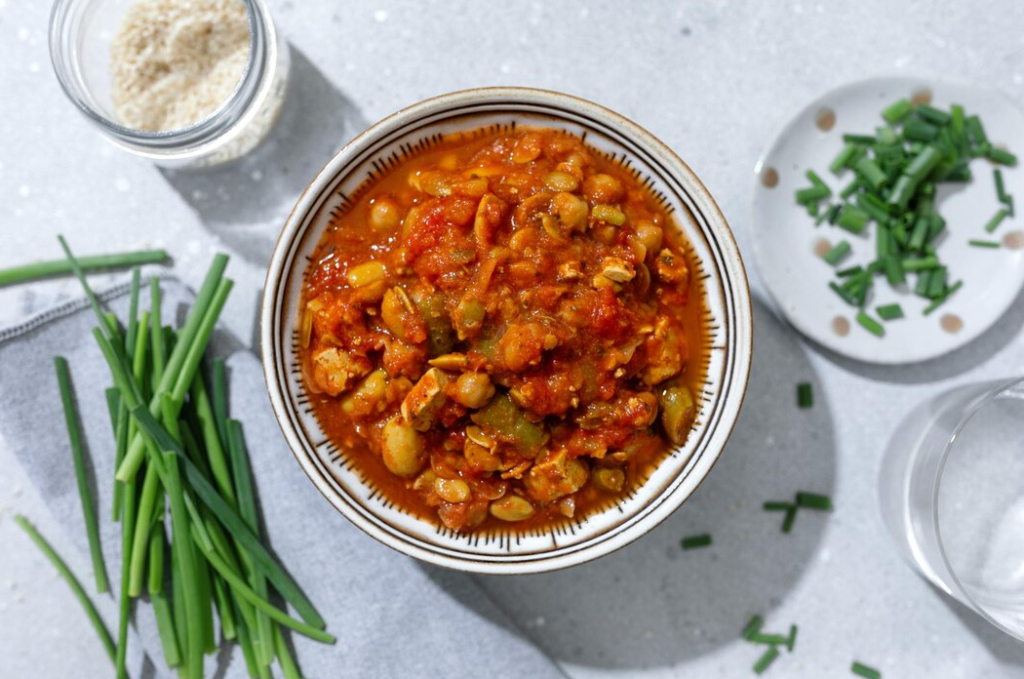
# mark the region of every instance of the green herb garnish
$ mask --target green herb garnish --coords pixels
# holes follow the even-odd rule
[[[851,673],[867,679],[881,679],[882,675],[878,670],[862,664],[854,660],[851,667]]]
[[[877,337],[882,337],[885,331],[882,325],[876,321],[863,311],[862,311],[857,314],[856,319],[859,324]]]
[[[78,264],[83,271],[97,271],[126,268],[148,264],[160,264],[169,261],[169,254],[163,250],[145,250],[141,251],[83,257],[78,259]],[[68,275],[75,272],[67,259],[34,263],[0,270],[0,286],[22,283],[62,275]]]
[[[702,534],[683,538],[681,541],[681,547],[685,550],[695,549],[710,546],[712,543],[712,536],[709,534]]]
[[[54,360],[57,378],[75,471],[77,484],[89,546],[97,592],[103,593],[108,591],[108,582],[101,547],[92,491],[89,485],[85,462],[85,455],[82,443],[79,417],[72,391],[68,363],[64,357],[58,356]]]
[[[807,382],[803,382],[798,384],[797,385],[797,403],[799,408],[806,409],[813,407],[813,388],[811,384]]]
[[[139,312],[140,279],[136,270],[132,278],[129,316],[124,333],[118,320],[104,311],[84,277],[82,268],[61,238],[71,269],[79,278],[100,324],[92,333],[110,369],[114,387],[106,391],[108,409],[117,440],[114,518],[122,523],[119,641],[114,656],[118,676],[126,676],[125,659],[132,600],[148,589],[166,661],[186,676],[201,677],[204,656],[218,649],[214,610],[222,641],[237,639],[251,676],[270,676],[269,667],[276,658],[286,679],[300,676],[281,629],[286,627],[319,641],[332,644],[336,638],[324,631],[325,622],[293,580],[262,543],[249,466],[240,424],[228,417],[224,363],[214,364],[212,397],[207,391],[200,368],[211,334],[233,283],[223,277],[227,257],[217,255],[184,325],[178,330],[163,327],[159,283],[150,281],[151,307]],[[295,610],[296,618],[272,602],[278,596]],[[164,579],[169,564],[169,589]],[[164,532],[169,519],[171,533]]]
[[[876,312],[880,318],[886,321],[898,319],[904,316],[902,308],[899,304],[894,303],[877,307]]]
[[[26,533],[58,571],[61,576],[71,589],[85,611],[111,661],[115,660],[116,650],[112,639],[92,601],[90,600],[81,584],[63,560],[37,530],[24,516],[15,515],[14,520]]]
[[[796,507],[824,511],[831,511],[832,507],[831,499],[827,496],[823,495],[805,492],[798,492],[796,495]]]
[[[797,510],[797,506],[790,506],[786,511],[781,529],[783,533],[787,534],[791,532],[796,516]]]
[[[986,232],[991,233],[997,229],[1005,218],[1009,216],[1009,210],[1006,208],[1002,208],[986,223],[985,228]]]
[[[1000,248],[1001,244],[997,241],[983,240],[976,239],[972,239],[968,241],[969,245],[973,247],[996,249]]]
[[[741,636],[745,639],[749,640],[751,637],[759,632],[763,625],[763,618],[758,615],[754,615],[748,622],[741,632]]]
[[[974,158],[986,158],[998,164],[1014,165],[1017,157],[1005,150],[993,147],[978,116],[967,116],[962,106],[954,104],[947,110],[902,98],[887,106],[881,113],[886,124],[875,129],[874,134],[843,134],[843,146],[828,167],[835,174],[852,171],[853,179],[834,197],[831,189],[812,171],[806,172],[811,185],[797,190],[796,201],[817,217],[816,226],[825,222],[860,236],[874,223],[874,262],[841,269],[829,286],[844,302],[858,309],[857,321],[870,332],[882,338],[885,328],[865,310],[876,276],[884,275],[890,286],[902,288],[907,283],[908,273],[917,276],[912,284],[916,294],[928,300],[927,315],[960,286],[948,284],[949,274],[935,249],[947,223],[935,210],[936,186],[941,183],[970,181],[972,174],[968,163]],[[994,176],[1000,209],[986,225],[987,232],[993,232],[1003,220],[1014,215],[1013,197],[1006,193],[1001,171],[996,167]],[[855,248],[844,239],[822,256],[832,266],[851,257]],[[896,305],[885,305],[879,315],[886,321],[904,315]],[[974,247],[996,247],[995,242],[978,240],[969,242]]]
[[[761,675],[775,660],[778,657],[779,653],[778,649],[774,646],[770,646],[762,655],[754,665],[753,670],[757,675]]]

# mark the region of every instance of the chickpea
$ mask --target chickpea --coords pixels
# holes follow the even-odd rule
[[[492,516],[504,521],[513,522],[524,520],[530,518],[536,512],[533,506],[527,499],[517,495],[508,495],[491,503],[489,510]]]
[[[689,389],[685,386],[673,386],[665,389],[658,398],[661,409],[661,422],[669,439],[675,444],[680,445],[686,440],[695,417],[696,410],[693,397]]]
[[[467,439],[465,443],[463,452],[466,459],[470,466],[479,470],[491,472],[499,470],[501,466],[501,458],[490,449],[471,440]]]
[[[382,436],[382,457],[386,467],[394,474],[404,477],[413,477],[421,470],[426,461],[425,447],[422,435],[404,420],[401,415],[396,415],[384,425]]]
[[[410,175],[409,180],[411,186],[432,196],[439,197],[451,195],[452,191],[452,184],[451,179],[442,172],[432,171],[421,172]]]
[[[570,173],[556,170],[549,173],[545,178],[545,185],[553,191],[572,192],[576,191],[579,186],[579,182],[577,178]]]
[[[452,192],[454,195],[474,198],[480,198],[488,192],[489,188],[488,180],[484,178],[475,178],[457,182],[452,185]]]
[[[448,502],[455,503],[459,503],[464,502],[470,499],[471,493],[469,485],[464,481],[460,479],[446,479],[438,477],[434,480],[433,487],[435,493],[442,499]]]
[[[417,476],[413,484],[413,490],[422,491],[432,489],[435,481],[438,478],[435,472],[431,469],[427,469]]]
[[[401,210],[398,204],[393,200],[386,197],[374,199],[370,209],[369,222],[372,229],[376,231],[391,231],[397,229],[402,221]]]
[[[414,205],[407,213],[402,222],[402,237],[408,239],[414,231],[419,227],[422,220],[424,209],[422,205]]]
[[[472,372],[473,373],[464,373],[458,378],[450,395],[454,401],[468,408],[477,409],[483,407],[494,395],[496,391],[488,374]]]
[[[382,299],[381,308],[381,317],[384,323],[394,336],[403,341],[415,344],[425,341],[426,336],[423,322],[418,312],[402,288],[396,287],[385,292]]]
[[[596,486],[602,490],[612,493],[616,493],[621,492],[625,481],[625,475],[623,469],[613,468],[595,468],[591,474],[591,478]]]
[[[539,239],[539,231],[533,227],[525,227],[519,229],[514,232],[509,240],[509,247],[516,252],[522,252],[528,247],[535,245]]]
[[[387,271],[383,263],[376,261],[369,261],[350,268],[346,274],[346,280],[354,288],[369,286],[385,280]]]
[[[617,241],[618,235],[618,231],[616,227],[609,224],[603,224],[605,225],[595,227],[592,233],[595,240],[605,245],[613,245]]]
[[[616,203],[621,201],[625,196],[625,190],[621,182],[616,178],[610,175],[604,174],[596,174],[589,177],[584,181],[583,190],[588,200],[592,203]]]
[[[586,201],[579,197],[570,193],[560,192],[553,196],[551,204],[552,211],[558,218],[564,226],[572,230],[585,231],[589,209]]]
[[[364,416],[377,412],[381,412],[386,405],[386,393],[388,385],[388,375],[383,369],[377,369],[371,373],[351,391],[342,398],[341,403],[342,411],[351,416]]]
[[[515,164],[523,164],[531,162],[540,156],[542,152],[542,141],[540,135],[533,133],[528,133],[517,141],[512,153],[512,159]]]
[[[658,252],[661,248],[663,241],[663,230],[655,225],[650,220],[641,220],[636,227],[636,234],[640,242],[645,248],[647,253]]]

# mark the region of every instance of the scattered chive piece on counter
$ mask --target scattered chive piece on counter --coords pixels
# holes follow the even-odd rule
[[[797,384],[797,403],[799,408],[806,409],[813,407],[813,389],[811,384],[807,382],[803,382]]]
[[[752,634],[748,639],[749,642],[765,645],[770,645],[774,646],[781,645],[786,645],[788,641],[788,637],[785,635],[773,634],[763,634],[759,632],[755,634]]]
[[[53,565],[71,589],[85,611],[98,635],[111,661],[115,660],[116,650],[111,636],[99,615],[94,605],[87,595],[81,584],[63,560],[37,530],[24,516],[15,515],[14,520],[25,532]]]
[[[858,309],[857,322],[874,335],[884,337],[884,327],[865,310],[877,276],[884,276],[890,286],[902,291],[910,276],[909,288],[926,301],[925,316],[950,297],[960,284],[950,285],[951,273],[942,263],[937,249],[948,224],[936,211],[936,188],[938,184],[970,182],[972,178],[970,163],[973,158],[985,158],[997,164],[1016,165],[1016,155],[993,146],[978,115],[968,116],[961,105],[953,104],[947,110],[902,98],[886,106],[881,114],[885,123],[872,134],[842,134],[842,147],[827,168],[835,175],[848,174],[852,179],[836,196],[813,170],[806,171],[811,184],[796,192],[796,202],[816,217],[815,226],[828,223],[856,235],[863,235],[873,222],[874,259],[838,270],[829,286],[844,302]],[[994,178],[1000,209],[985,226],[989,234],[1014,213],[1013,198],[1006,193],[1001,169],[994,167]],[[859,247],[844,240],[821,256],[831,266],[852,259]],[[903,317],[903,309],[888,304],[880,314],[883,321]],[[993,247],[983,241],[971,241],[973,247]]]
[[[797,513],[797,506],[790,506],[786,511],[781,529],[783,533],[787,534],[791,532]]]
[[[894,303],[877,307],[876,312],[880,318],[887,321],[902,318],[904,317],[902,307],[898,304]]]
[[[762,655],[754,665],[752,670],[758,675],[763,674],[779,655],[778,649],[774,646],[770,646]]]
[[[973,239],[968,241],[969,245],[974,247],[996,249],[1000,248],[1001,244],[997,241]]]
[[[854,661],[851,667],[851,673],[866,679],[881,679],[882,675],[879,671],[871,667],[861,664],[860,662]]]
[[[764,622],[762,616],[756,615],[751,618],[743,629],[741,633],[742,638],[746,639],[749,641],[751,637],[760,632]]]
[[[103,593],[108,591],[108,582],[101,547],[93,496],[89,483],[81,436],[80,420],[74,399],[67,360],[60,355],[54,359],[56,373],[75,471],[77,484],[89,546],[92,566],[96,583],[96,592]]]
[[[78,263],[83,271],[97,271],[126,268],[148,264],[165,264],[170,258],[165,250],[146,250],[141,251],[91,256],[78,258]],[[62,275],[68,275],[75,272],[67,259],[33,263],[0,270],[0,286],[22,283]]]
[[[781,528],[782,532],[787,534],[791,532],[799,509],[807,509],[821,511],[830,511],[834,508],[831,500],[828,496],[802,491],[795,493],[794,502],[774,501],[765,502],[762,507],[764,511],[780,511],[785,513]]]
[[[871,333],[878,337],[882,337],[885,332],[883,326],[868,315],[862,311],[857,314],[856,319],[859,324]]]
[[[150,280],[151,308],[140,311],[140,281],[136,271],[132,279],[129,317],[125,326],[111,314],[105,312],[65,240],[59,237],[71,269],[79,279],[99,323],[92,333],[108,365],[114,386],[106,392],[110,417],[118,443],[114,461],[117,472],[114,519],[121,522],[120,622],[114,660],[119,676],[126,676],[127,631],[133,607],[131,601],[148,589],[166,660],[186,677],[201,677],[205,655],[218,651],[218,642],[238,641],[251,676],[269,676],[275,658],[287,679],[300,676],[282,632],[284,627],[324,643],[335,643],[320,615],[296,583],[262,542],[240,423],[228,418],[223,365],[214,364],[212,397],[207,391],[201,366],[212,333],[233,283],[223,276],[228,257],[217,255],[181,328],[163,327],[158,280]],[[271,602],[279,596],[301,620]]]
[[[832,511],[832,504],[831,500],[828,496],[805,492],[798,492],[796,495],[796,507],[824,511]]]
[[[788,635],[766,633],[762,633],[764,621],[761,616],[755,615],[748,622],[741,634],[742,638],[750,643],[768,646],[754,665],[753,670],[756,674],[762,674],[780,654],[779,647],[784,647],[791,653],[795,646],[797,626],[791,624]]]
[[[702,534],[683,538],[681,541],[682,550],[690,550],[710,546],[712,543],[712,536],[709,534]]]

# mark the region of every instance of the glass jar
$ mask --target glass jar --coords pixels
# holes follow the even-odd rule
[[[249,53],[241,79],[227,99],[212,113],[185,127],[164,131],[144,131],[124,126],[118,122],[114,112],[111,71],[111,44],[121,27],[125,11],[135,0],[56,0],[50,22],[50,50],[54,69],[64,91],[80,111],[116,146],[167,167],[202,167],[233,160],[252,150],[265,138],[277,120],[287,91],[290,61],[287,43],[281,40],[263,0],[238,0],[245,6],[249,21],[250,41]]]

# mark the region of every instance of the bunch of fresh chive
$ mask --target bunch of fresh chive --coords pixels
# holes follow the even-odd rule
[[[241,425],[228,417],[225,371],[222,361],[214,361],[209,391],[201,366],[211,334],[233,283],[223,276],[228,257],[217,255],[182,328],[163,325],[159,281],[150,280],[150,308],[139,313],[139,270],[133,273],[127,325],[105,311],[85,280],[82,268],[61,237],[69,265],[79,279],[99,321],[93,333],[111,371],[114,386],[105,391],[116,444],[116,474],[112,515],[122,528],[122,565],[119,589],[120,616],[115,659],[118,677],[125,677],[126,642],[132,600],[149,593],[166,660],[184,679],[202,679],[205,655],[218,651],[213,612],[219,622],[221,642],[238,640],[251,677],[268,677],[275,658],[287,679],[300,677],[281,629],[285,627],[325,643],[335,642],[313,605],[262,542],[250,470]],[[58,359],[57,366],[81,488],[89,488],[83,481],[77,425],[65,363]],[[98,588],[103,589],[96,522],[87,520]],[[298,620],[270,601],[274,590],[298,613]],[[83,509],[92,501],[83,495]]]
[[[902,98],[882,111],[883,122],[874,135],[843,135],[845,145],[828,168],[836,175],[851,170],[853,177],[834,202],[832,190],[812,169],[805,173],[812,185],[796,190],[796,199],[819,224],[826,222],[856,235],[862,235],[870,222],[875,222],[875,259],[868,264],[851,266],[839,270],[829,287],[848,304],[858,309],[857,320],[869,332],[882,337],[885,328],[866,309],[875,276],[884,276],[892,287],[905,285],[908,273],[915,276],[913,292],[929,301],[923,313],[928,316],[963,285],[961,281],[952,282],[937,253],[937,241],[946,228],[946,222],[935,210],[936,184],[944,182],[967,182],[971,180],[970,159],[983,157],[1002,165],[1016,165],[1015,155],[991,145],[979,117],[966,115],[962,106],[954,104],[948,112],[923,103],[916,105]],[[1013,198],[1004,192],[1001,174],[996,170],[997,196],[1003,206],[985,227],[991,234],[1006,217],[1013,216]],[[835,267],[850,254],[852,247],[844,240],[824,254],[824,259]],[[887,321],[902,317],[902,308],[894,304],[877,308],[877,315]]]

